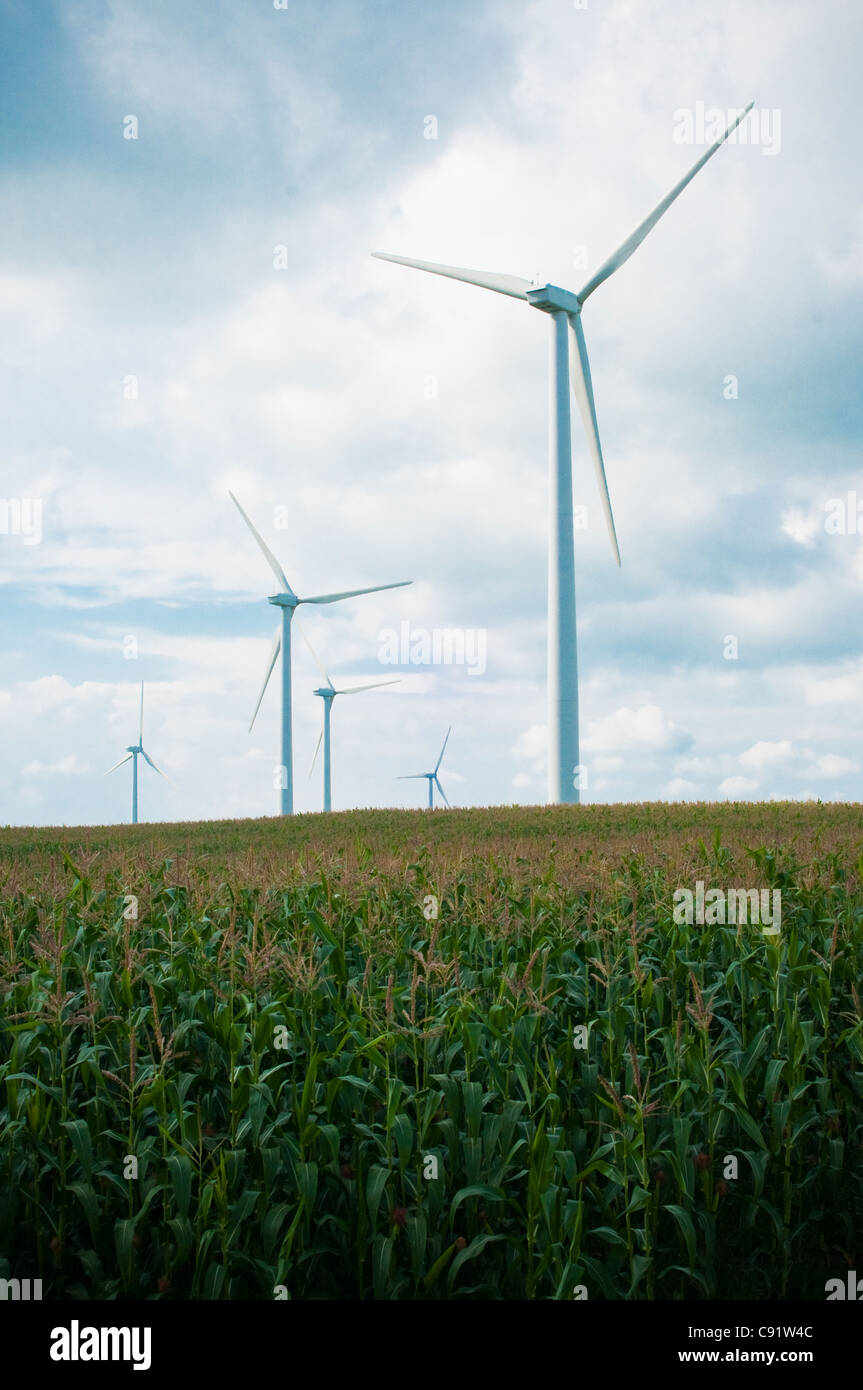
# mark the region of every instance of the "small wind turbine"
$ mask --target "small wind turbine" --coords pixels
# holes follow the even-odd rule
[[[311,644],[303,633],[306,643],[325,679],[327,685],[314,691],[315,695],[323,699],[323,713],[322,726],[309,773],[310,777],[323,742],[323,809],[326,813],[331,810],[331,713],[333,701],[337,695],[351,695],[400,682],[401,677],[359,686],[337,689],[318,658]]]
[[[132,777],[132,810],[131,823],[138,824],[138,768],[137,761],[139,753],[151,768],[172,785],[169,778],[158,768],[144,749],[142,742],[144,682],[141,682],[141,690],[139,724],[139,739],[136,745],[128,746],[126,751],[127,755],[104,774],[108,775],[131,759],[133,764]]]
[[[548,663],[548,800],[552,803],[578,803],[580,784],[571,443],[571,419],[568,374],[586,431],[607,526],[617,564],[621,565],[600,443],[589,364],[580,313],[589,295],[627,261],[680,193],[755,105],[752,101],[623,243],[605,260],[577,294],[550,284],[541,286],[518,276],[455,267],[374,251],[372,256],[481,287],[522,300],[551,316],[551,381],[549,443]],[[570,361],[567,326],[571,333],[575,351]]]
[[[292,709],[291,686],[291,623],[295,609],[302,603],[328,604],[364,594],[373,593],[408,585],[414,581],[406,581],[303,598],[298,597],[291,587],[280,565],[233,494],[228,492],[250,530],[281,586],[281,592],[268,598],[268,602],[281,609],[281,624],[275,636],[264,680],[249,727],[251,731],[279,653],[282,650],[281,759],[283,778],[280,801],[281,814],[291,814],[293,809]]]
[[[402,775],[397,780],[412,780],[422,778],[428,779],[428,808],[433,809],[433,789],[435,785],[446,805],[450,805],[438,778],[438,771],[440,767],[451,731],[450,726],[434,770],[430,772],[419,774]]]

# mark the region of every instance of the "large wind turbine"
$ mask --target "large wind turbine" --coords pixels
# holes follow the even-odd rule
[[[281,761],[282,767],[282,781],[280,803],[281,814],[291,814],[293,810],[292,710],[291,695],[291,622],[296,608],[303,603],[328,604],[361,595],[410,585],[413,581],[400,581],[396,583],[301,598],[295,594],[278,562],[232,492],[228,492],[250,530],[281,586],[281,592],[268,598],[268,602],[281,609],[281,623],[274,640],[265,676],[249,727],[251,731],[280,650],[282,654]]]
[[[133,764],[132,775],[132,811],[131,822],[136,825],[138,821],[138,767],[137,760],[139,755],[161,776],[170,783],[170,779],[158,768],[144,749],[142,742],[144,685],[142,681],[141,688],[139,723],[139,739],[136,745],[128,746],[126,751],[127,755],[104,774],[108,775],[131,759]]]
[[[597,478],[604,515],[617,564],[620,559],[598,431],[590,369],[580,313],[587,298],[627,260],[691,180],[754,106],[752,101],[625,241],[605,260],[577,294],[549,284],[539,287],[522,277],[450,266],[374,251],[375,257],[441,275],[526,301],[530,306],[549,314],[551,327],[549,453],[548,656],[548,802],[578,803],[581,778],[579,755],[571,445],[571,419],[568,376],[582,417]],[[570,359],[567,324],[571,333],[574,351]]]
[[[328,673],[319,660],[310,642],[305,637],[306,643],[325,679],[326,685],[315,690],[314,694],[323,699],[323,712],[322,727],[310,769],[311,774],[323,742],[323,810],[327,812],[331,811],[331,714],[333,701],[337,695],[351,695],[400,682],[400,678],[394,678],[365,685],[336,689]]]
[[[428,779],[428,808],[433,809],[433,789],[435,785],[446,805],[450,805],[438,778],[438,773],[451,731],[451,726],[447,734],[439,757],[433,771],[420,774],[401,775],[397,780],[412,780],[424,778]]]

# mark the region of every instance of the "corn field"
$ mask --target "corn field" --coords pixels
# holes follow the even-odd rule
[[[42,1278],[45,1298],[96,1299],[602,1300],[823,1299],[825,1280],[854,1266],[863,1209],[863,828],[857,806],[779,805],[631,806],[440,812],[364,812],[257,822],[77,830],[0,830],[0,1276]],[[781,930],[773,937],[751,923],[701,925],[676,922],[673,893],[700,880],[718,890],[734,885],[781,891]]]

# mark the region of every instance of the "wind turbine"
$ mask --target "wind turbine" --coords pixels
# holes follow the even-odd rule
[[[323,809],[326,813],[331,810],[331,715],[333,701],[337,695],[351,695],[400,682],[401,677],[364,685],[338,689],[334,685],[329,675],[320,662],[309,640],[303,635],[306,643],[325,679],[326,685],[315,690],[314,694],[323,699],[323,713],[322,726],[309,773],[310,776],[323,742]]]
[[[141,682],[141,691],[139,725],[139,739],[136,745],[128,746],[126,751],[127,755],[104,774],[108,775],[131,759],[133,764],[132,773],[132,810],[131,823],[138,824],[138,768],[137,759],[140,754],[150,767],[172,785],[169,778],[158,768],[144,749],[142,742],[144,682]]]
[[[428,808],[433,809],[433,789],[435,785],[446,805],[450,805],[441,785],[437,774],[440,767],[451,731],[450,726],[438,759],[433,771],[420,774],[401,775],[397,780],[412,780],[422,778],[428,779]]]
[[[719,138],[620,246],[605,260],[577,294],[550,284],[541,286],[517,276],[461,268],[374,251],[372,256],[451,278],[526,301],[530,306],[549,314],[551,326],[549,452],[548,651],[547,657],[549,754],[548,763],[548,802],[578,803],[582,769],[579,762],[578,708],[571,444],[571,418],[568,376],[581,414],[597,478],[606,523],[618,567],[620,558],[600,443],[589,363],[581,319],[582,308],[589,296],[627,260],[691,180],[754,106],[752,101]],[[570,359],[567,325],[575,351]]]
[[[250,530],[281,586],[281,591],[276,595],[268,597],[268,602],[281,609],[281,622],[275,636],[265,676],[249,727],[251,731],[279,653],[282,650],[281,758],[283,782],[281,789],[280,806],[281,814],[291,814],[293,809],[292,710],[291,687],[291,622],[296,608],[303,603],[328,604],[353,597],[409,585],[414,581],[400,581],[396,583],[301,598],[292,589],[280,565],[231,491],[228,492]]]

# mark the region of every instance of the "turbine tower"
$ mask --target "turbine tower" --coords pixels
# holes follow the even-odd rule
[[[323,743],[323,810],[328,813],[331,809],[331,714],[333,701],[337,695],[350,695],[401,682],[399,677],[364,685],[338,689],[334,685],[329,675],[320,662],[309,640],[303,635],[307,645],[324,677],[326,685],[315,690],[314,694],[323,699],[323,712],[322,727],[316,747],[309,774],[310,776]]]
[[[397,780],[413,780],[423,778],[428,779],[428,808],[433,810],[433,789],[435,785],[446,805],[450,805],[438,778],[438,771],[440,767],[451,731],[450,726],[434,770],[428,773],[404,775],[400,776]]]
[[[606,523],[618,567],[620,558],[600,443],[588,357],[581,321],[581,311],[588,297],[628,259],[691,180],[754,106],[752,101],[625,241],[605,260],[577,294],[550,284],[539,287],[522,277],[439,264],[375,251],[372,256],[451,278],[516,298],[549,315],[551,332],[550,357],[548,611],[547,697],[548,701],[548,802],[578,804],[582,770],[579,760],[578,705],[571,444],[571,417],[568,376],[581,414],[597,478]],[[575,350],[570,358],[567,327]]]
[[[328,604],[364,594],[379,592],[408,585],[414,581],[400,581],[396,583],[301,598],[296,595],[278,562],[232,492],[228,492],[250,530],[281,587],[281,592],[268,598],[268,602],[278,607],[281,613],[280,626],[275,636],[265,676],[249,727],[251,732],[278,655],[282,651],[281,682],[281,754],[282,780],[280,802],[280,814],[291,814],[293,809],[292,706],[291,683],[291,622],[296,608],[303,603]]]
[[[131,824],[138,824],[138,755],[142,756],[149,766],[173,786],[170,779],[158,768],[144,749],[142,742],[144,682],[141,682],[141,689],[139,723],[139,736],[138,743],[127,747],[126,755],[107,772],[106,776],[130,760],[132,760],[132,807]]]

